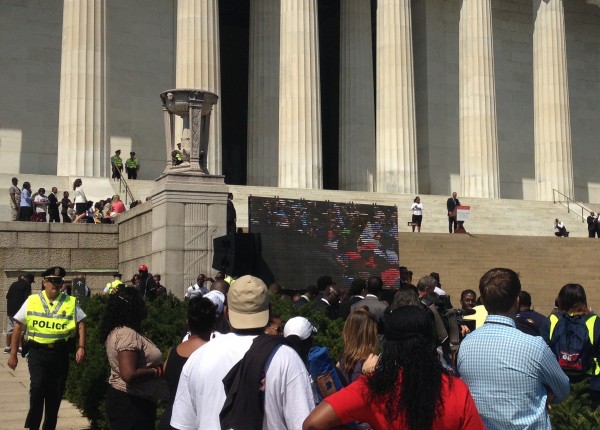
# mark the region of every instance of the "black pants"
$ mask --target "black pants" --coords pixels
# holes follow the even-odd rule
[[[139,397],[117,390],[110,385],[107,390],[106,399],[106,410],[111,429],[118,430],[146,430],[155,428],[156,413],[157,405],[153,401]]]
[[[62,217],[63,223],[72,223],[72,219],[66,214],[62,214]]]
[[[126,169],[127,171],[128,179],[137,179],[137,169],[135,168],[131,168],[127,167]]]
[[[49,218],[49,222],[55,222],[59,223],[61,222],[59,213],[58,212],[54,213],[48,212]]]
[[[112,179],[120,179],[121,177],[121,172],[119,168],[112,167]]]
[[[30,407],[25,424],[25,428],[34,429],[39,429],[43,413],[45,417],[43,430],[54,430],[56,426],[58,413],[65,387],[69,366],[69,358],[67,346],[51,350],[33,348],[29,349],[28,365],[30,374]]]
[[[21,221],[31,221],[31,218],[33,214],[33,208],[28,206],[21,206],[19,212],[19,218],[17,218]]]
[[[448,217],[449,223],[449,232],[452,233],[453,233],[457,226],[456,216],[450,216]]]

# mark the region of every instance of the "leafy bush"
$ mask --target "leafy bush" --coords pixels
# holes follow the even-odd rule
[[[600,429],[600,409],[592,409],[589,393],[589,385],[587,381],[583,381],[576,384],[571,384],[571,392],[569,397],[564,401],[558,404],[554,405],[550,411],[550,416],[553,428],[564,430],[595,430]]]

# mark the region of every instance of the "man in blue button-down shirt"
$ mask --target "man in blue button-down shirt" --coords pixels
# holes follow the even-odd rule
[[[570,387],[568,378],[561,369],[551,351],[541,337],[536,337],[520,332],[515,326],[514,318],[519,308],[519,294],[521,287],[518,274],[509,269],[497,268],[486,272],[481,279],[479,287],[482,300],[489,314],[483,326],[468,335],[461,344],[458,356],[458,369],[463,380],[467,383],[487,430],[522,430],[551,429],[550,421],[546,409],[547,403],[563,401],[568,395]]]

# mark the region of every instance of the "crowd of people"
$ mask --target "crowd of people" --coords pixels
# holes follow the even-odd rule
[[[71,192],[66,190],[62,192],[62,198],[57,187],[52,187],[50,193],[46,194],[46,189],[42,187],[34,193],[30,182],[24,182],[20,189],[18,179],[14,176],[9,192],[12,220],[17,221],[49,222],[78,223],[112,223],[119,214],[126,211],[125,205],[118,194],[96,202],[87,199],[83,186],[83,180],[78,178],[74,181]],[[130,208],[142,203],[138,200],[131,203]]]
[[[159,400],[164,404],[159,429],[233,428],[256,429],[329,429],[345,425],[365,429],[509,429],[550,428],[548,408],[568,397],[571,382],[588,381],[593,408],[600,404],[600,323],[589,307],[583,286],[569,283],[558,292],[555,309],[549,317],[533,311],[531,295],[522,289],[518,273],[501,267],[487,271],[479,280],[479,295],[473,288],[462,291],[458,307],[454,308],[436,272],[421,277],[415,286],[408,268],[399,268],[400,276],[392,288],[385,288],[381,276],[355,277],[349,290],[339,288],[332,276],[322,276],[302,294],[286,295],[277,282],[268,287],[258,278],[248,275],[234,279],[219,271],[213,278],[202,273],[186,292],[188,333],[178,344],[172,345],[164,362],[162,351],[141,332],[141,323],[147,315],[146,304],[168,294],[158,275],[152,275],[144,264],[127,284],[118,272],[102,291],[109,298],[100,330],[110,369],[106,399],[107,415],[112,429],[154,428]],[[26,426],[39,427],[45,401],[47,429],[56,424],[57,402],[66,380],[65,357],[76,348],[78,363],[85,358],[85,315],[64,289],[65,270],[55,266],[42,274],[43,291],[30,295],[34,276],[28,273],[10,287],[7,297],[11,325],[7,339],[8,366],[15,369],[20,348],[27,345],[33,392]],[[346,320],[340,335],[345,347],[339,357],[328,357],[314,342],[315,326],[304,316],[309,308],[330,318]],[[292,300],[298,315],[283,322],[270,305],[272,300]],[[55,375],[51,386],[36,383],[51,368]],[[29,337],[23,346],[20,334],[26,327]]]

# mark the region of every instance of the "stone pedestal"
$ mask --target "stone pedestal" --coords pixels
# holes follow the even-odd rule
[[[169,172],[159,177],[152,195],[152,267],[153,273],[161,273],[164,285],[179,297],[183,297],[185,289],[194,283],[199,273],[212,274],[213,239],[226,234],[226,210],[228,189],[225,184],[223,176],[201,174],[200,172],[188,171],[186,172]]]

